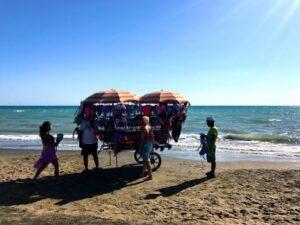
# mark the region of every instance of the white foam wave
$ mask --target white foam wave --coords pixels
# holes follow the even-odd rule
[[[9,140],[16,141],[27,141],[40,140],[40,139],[39,135],[34,134],[30,134],[26,135],[17,134],[15,135],[0,135],[0,140],[4,140],[9,141]],[[71,139],[74,137],[70,134],[68,134],[63,136],[65,137],[63,138],[67,139]],[[56,136],[55,134],[54,136]]]
[[[267,121],[271,122],[281,122],[282,120],[274,118],[272,118]]]
[[[279,156],[300,157],[300,145],[293,145],[280,143],[274,143],[257,141],[229,140],[225,139],[221,136],[220,136],[217,143],[217,151],[224,152],[241,153],[245,153],[261,155],[272,156]],[[34,149],[41,149],[41,142],[40,138],[37,134],[19,135],[0,135],[0,147],[7,148]],[[199,134],[182,134],[178,142],[170,141],[173,146],[172,149],[184,152],[196,152],[200,145]],[[72,134],[66,134],[62,142],[59,147],[59,149],[70,150],[79,150],[78,144],[77,140],[72,140]]]
[[[38,140],[39,138],[39,136],[37,135],[30,134],[28,135],[0,135],[0,140],[15,140],[13,141],[17,140],[24,141],[28,140],[26,141],[33,140]]]
[[[14,112],[21,113],[26,111],[24,110],[16,109],[18,110],[14,110]]]
[[[247,153],[265,155],[280,156],[284,155],[294,157],[300,157],[300,146],[298,145],[280,144],[276,143],[272,143],[257,141],[227,140],[220,136],[217,143],[217,150],[223,152]],[[175,150],[195,151],[200,147],[199,135],[195,134],[183,134],[180,138],[178,143],[170,142]]]

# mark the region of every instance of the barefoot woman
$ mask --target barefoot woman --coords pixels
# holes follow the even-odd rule
[[[40,174],[48,165],[50,162],[54,167],[55,171],[54,176],[55,174],[55,178],[57,181],[59,174],[59,167],[58,160],[56,154],[56,147],[58,146],[59,142],[55,142],[55,140],[53,136],[48,133],[51,131],[52,127],[50,122],[49,121],[45,121],[40,128],[39,134],[43,144],[43,150],[41,156],[38,161],[34,164],[34,166],[37,170],[37,171],[34,177],[34,180],[36,180]]]

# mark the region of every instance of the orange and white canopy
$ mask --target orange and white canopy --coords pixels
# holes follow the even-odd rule
[[[157,92],[153,92],[143,95],[140,99],[140,103],[151,103],[155,104],[162,103],[188,103],[188,100],[187,100],[180,94],[176,92],[168,91],[155,91]]]
[[[122,90],[109,89],[109,90],[100,91],[93,94],[86,98],[83,102],[84,103],[90,104],[101,103],[123,103],[127,102],[136,103],[139,101],[139,97],[135,94],[131,92]]]

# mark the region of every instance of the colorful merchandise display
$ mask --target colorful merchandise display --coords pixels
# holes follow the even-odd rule
[[[125,149],[136,149],[137,142],[139,137],[139,133],[141,126],[141,120],[142,116],[148,116],[150,119],[150,123],[154,131],[155,141],[155,146],[160,146],[163,144],[168,144],[171,139],[177,142],[181,133],[182,125],[185,121],[189,103],[177,103],[169,104],[165,103],[155,104],[138,104],[128,103],[106,104],[83,104],[79,108],[75,116],[74,122],[80,125],[85,115],[92,116],[100,131],[99,139],[105,143],[113,143],[118,151]],[[172,146],[166,145],[170,148]]]

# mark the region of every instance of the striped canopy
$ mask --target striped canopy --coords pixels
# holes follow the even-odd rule
[[[155,91],[157,92],[153,92],[143,95],[140,99],[140,103],[151,103],[155,104],[160,103],[187,103],[188,101],[180,94],[175,92],[169,91]]]
[[[91,104],[100,103],[123,103],[128,102],[137,103],[139,99],[139,97],[135,94],[134,93],[122,90],[108,89],[110,90],[100,91],[95,93],[90,96],[83,101],[83,103]]]

